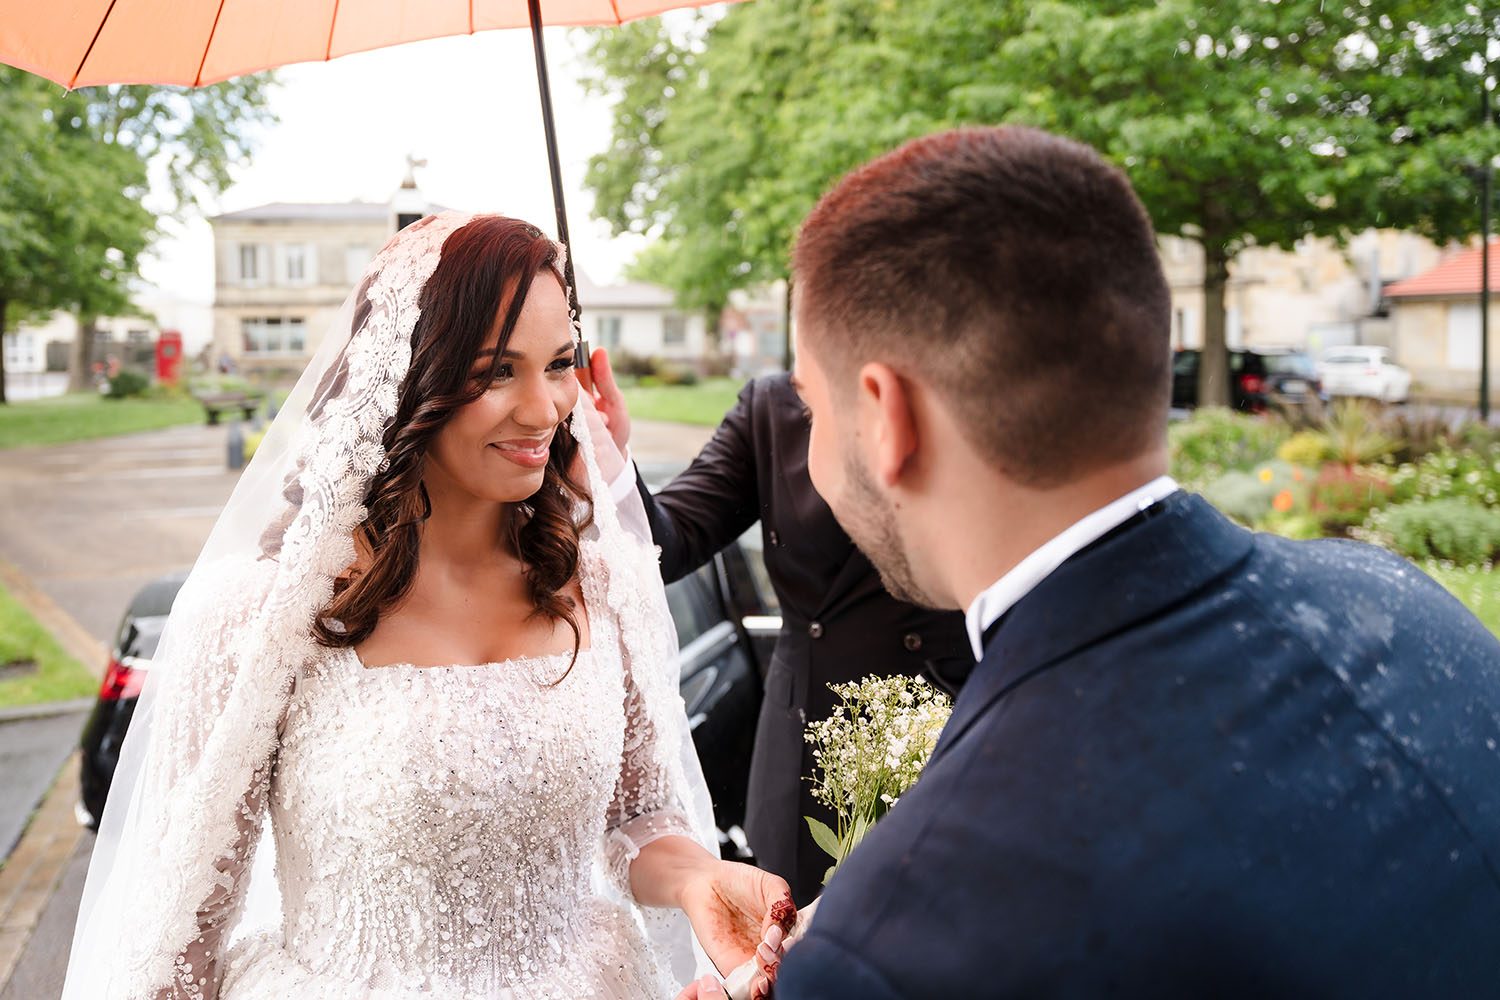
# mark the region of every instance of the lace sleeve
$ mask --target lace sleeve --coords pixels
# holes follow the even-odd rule
[[[109,985],[97,995],[166,1000],[204,1000],[218,996],[225,946],[239,915],[265,811],[280,729],[287,710],[294,672],[257,627],[265,625],[258,596],[271,569],[266,564],[229,573],[205,573],[204,585],[182,592],[147,683],[155,686],[141,733],[133,720],[131,736],[149,740],[131,810],[136,821],[123,831],[104,896],[91,921],[125,917],[121,943],[110,957]]]
[[[610,874],[617,887],[629,898],[629,867],[644,846],[669,835],[695,838],[694,828],[674,791],[668,754],[676,750],[663,745],[641,692],[633,678],[627,658],[625,676],[625,739],[618,780],[609,813],[606,858]]]

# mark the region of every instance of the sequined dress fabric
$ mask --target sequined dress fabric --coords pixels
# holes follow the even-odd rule
[[[685,817],[661,800],[652,733],[607,615],[593,620],[591,645],[569,669],[569,656],[542,656],[480,666],[366,666],[349,650],[334,651],[309,667],[289,702],[267,794],[284,927],[244,939],[227,950],[220,996],[229,1000],[270,1000],[291,997],[432,998],[668,997],[676,987],[648,946],[629,899],[628,866],[640,847],[663,835],[693,836]]]

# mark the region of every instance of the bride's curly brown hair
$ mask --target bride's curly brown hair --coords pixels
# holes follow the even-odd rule
[[[381,616],[400,604],[410,591],[418,562],[419,528],[433,510],[422,477],[429,444],[457,409],[480,398],[503,364],[502,357],[534,280],[562,280],[558,246],[529,223],[500,216],[478,216],[446,238],[438,265],[419,295],[420,317],[413,331],[411,364],[400,388],[396,414],[382,437],[387,461],[370,483],[364,501],[368,514],[354,535],[362,557],[348,579],[339,581],[331,603],[318,617],[314,632],[319,643],[328,647],[354,646],[372,634]],[[582,642],[575,601],[564,592],[578,572],[580,535],[592,516],[589,491],[570,477],[578,445],[566,422],[555,433],[541,488],[527,500],[509,505],[507,529],[522,566],[535,615],[566,623],[574,634],[574,660]],[[498,324],[499,342],[488,379],[471,380],[471,365]],[[352,323],[358,331],[364,316],[357,312]],[[362,298],[359,308],[366,316],[371,306]]]

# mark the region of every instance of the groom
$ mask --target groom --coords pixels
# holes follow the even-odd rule
[[[1240,529],[1166,477],[1170,302],[1149,220],[1125,177],[1087,147],[1031,129],[986,127],[923,138],[851,174],[814,209],[795,247],[800,391],[812,414],[811,479],[897,596],[937,608],[963,608],[979,660],[924,775],[832,879],[808,936],[786,953],[776,992],[781,999],[1000,996],[1497,996],[1500,988],[1500,645],[1459,603],[1406,561],[1358,543],[1288,541]]]

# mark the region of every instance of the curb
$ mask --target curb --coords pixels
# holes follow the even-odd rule
[[[74,805],[79,795],[79,759],[76,751],[68,759],[23,832],[15,848],[0,868],[0,993],[7,986],[43,913],[83,835],[83,829],[74,815]]]
[[[95,703],[95,699],[88,698],[11,708],[0,709],[0,724],[65,715],[89,711]]]
[[[90,669],[101,674],[109,652],[105,645],[95,638],[66,611],[29,579],[18,567],[6,560],[0,558],[0,581],[18,603],[22,604],[56,640],[68,654]]]

